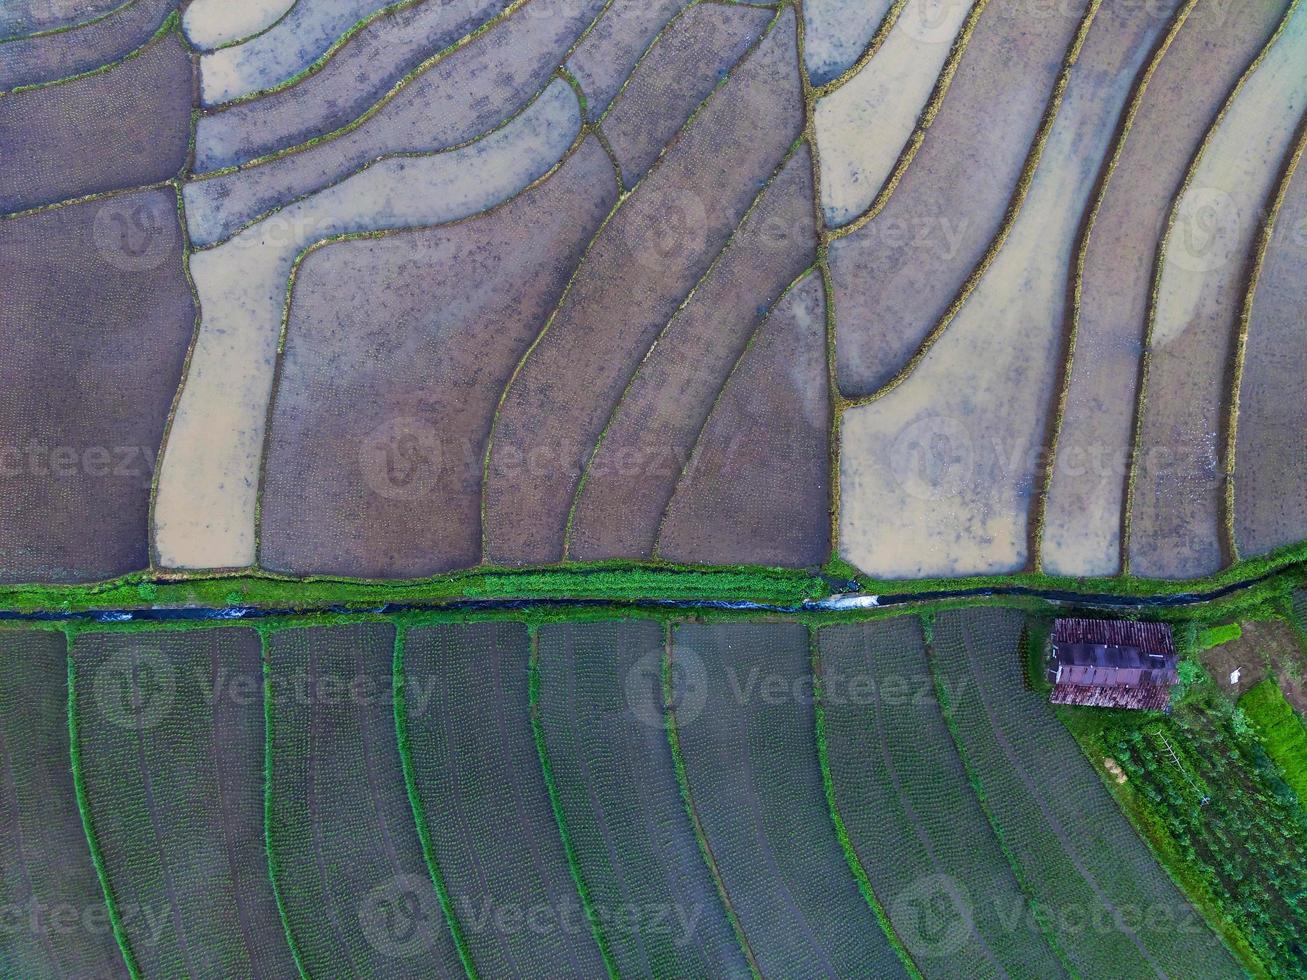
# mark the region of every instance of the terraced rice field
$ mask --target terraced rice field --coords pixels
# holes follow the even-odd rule
[[[984,609],[942,613],[936,616],[931,664],[956,746],[983,799],[991,824],[1071,967],[1084,975],[1149,975],[1160,970],[1195,976],[1236,976],[1241,972],[1222,944],[1201,925],[1197,915],[1134,832],[1079,749],[1072,735],[1057,721],[1042,696],[1025,688],[1023,657],[1017,652],[1025,619],[1013,611]]]
[[[1114,960],[1132,975],[1234,975],[1234,963],[1138,842],[1052,710],[1022,688],[1016,651],[1021,614],[993,610],[940,614],[929,649],[919,618],[810,629],[791,623],[695,623],[616,619],[531,626],[513,620],[307,626],[272,619],[263,627],[0,629],[0,649],[16,666],[1,679],[0,866],[6,917],[0,959],[7,975],[26,976],[729,976],[1060,976]],[[1175,914],[1164,930],[1110,925],[1133,906]]]
[[[1307,551],[1307,349],[1302,272],[1307,221],[1307,0],[159,0],[5,0],[0,28],[0,977],[1124,977],[1300,974],[1298,846],[1250,873],[1237,827],[1264,853],[1272,823],[1296,827],[1297,670],[1282,669],[1271,753],[1236,709],[1207,703],[1199,660],[1183,664],[1205,775],[1239,792],[1195,812],[1152,737],[1188,720],[1094,727],[1032,690],[1024,611],[956,607],[956,595],[1066,604],[1068,593],[1170,594],[1186,652],[1227,606],[1194,607],[1210,589],[1258,625],[1209,663],[1234,663],[1269,636],[1296,651],[1287,604]],[[934,604],[877,608],[927,589]],[[1104,777],[1108,739],[1124,782]]]
[[[1148,3],[927,0],[657,0],[408,0],[59,2],[7,4],[0,34],[0,252],[11,294],[0,308],[0,337],[19,357],[2,370],[0,478],[18,502],[0,517],[0,582],[89,583],[140,572],[194,578],[220,571],[392,581],[486,568],[619,562],[816,569],[837,560],[874,579],[1040,574],[1194,580],[1248,558],[1290,559],[1307,539],[1296,423],[1304,398],[1296,323],[1302,194],[1292,175],[1303,144],[1302,9],[1283,0],[1233,7],[1221,0]],[[138,478],[100,476],[104,452],[133,455]],[[71,408],[48,403],[71,377],[90,395]],[[112,328],[148,324],[128,340]]]
[[[911,617],[857,626],[830,627],[819,631],[817,655],[825,750],[832,781],[832,809],[841,816],[856,860],[884,897],[892,925],[927,972],[963,972],[978,976],[1066,976],[1057,939],[1032,916],[1034,908],[975,796],[949,734],[929,665],[921,621]]]

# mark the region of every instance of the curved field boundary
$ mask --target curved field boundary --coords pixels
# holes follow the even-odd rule
[[[805,33],[813,34],[812,50],[805,50],[801,63],[805,75],[822,74],[821,88],[834,91],[862,70],[876,53],[893,27],[906,0],[838,0],[802,0],[802,19]],[[853,58],[839,56],[839,36],[856,30],[857,38],[866,40]],[[830,64],[815,65],[810,62],[818,47]],[[827,21],[839,21],[841,13],[851,14],[844,24],[832,27]],[[813,21],[809,21],[810,7],[823,9]],[[867,14],[867,20],[856,22],[860,14]]]
[[[394,622],[370,622],[278,630],[269,636],[273,704],[277,723],[273,729],[272,812],[268,827],[270,853],[276,855],[285,914],[310,974],[339,975],[342,971],[397,979],[461,973],[463,967],[430,879],[413,818],[395,738],[393,695]]]
[[[128,7],[140,1],[138,0],[123,0],[119,3],[90,17],[80,21],[73,21],[31,31],[13,34],[0,37],[0,45],[55,35],[93,25],[113,16]]]
[[[526,10],[533,3],[542,5],[550,0],[513,0],[493,17],[447,46],[431,55],[398,80],[381,96],[357,116],[339,128],[296,145],[281,148],[237,165],[231,165],[197,175],[197,181],[206,181],[247,171],[279,160],[286,157],[307,152],[322,144],[347,136],[381,113],[420,77],[515,15],[522,14],[529,17],[533,10]],[[605,0],[604,5],[573,41],[571,45],[559,60],[561,66],[593,28],[606,8],[615,0]],[[543,81],[535,93],[523,101],[528,102],[539,95],[556,75],[551,72]],[[226,103],[224,108],[238,103]],[[467,140],[475,139],[475,132]],[[217,106],[212,111],[221,111]]]
[[[970,298],[1001,251],[1018,219],[1056,121],[1061,104],[1075,66],[1103,0],[1090,0],[1081,19],[1056,81],[998,230],[973,270],[966,278],[943,314],[929,330],[905,365],[872,393],[847,400],[847,407],[861,407],[884,397],[910,377]],[[959,44],[970,38],[970,21],[958,37]],[[846,234],[855,230],[861,219],[839,229]],[[897,171],[889,180],[896,183]],[[872,211],[878,206],[873,202]],[[886,189],[892,191],[888,182]]]
[[[92,977],[107,980],[129,976],[121,947],[106,918],[105,892],[88,848],[84,811],[71,770],[67,681],[69,640],[62,629],[0,629],[0,654],[5,662],[0,677],[0,878],[0,905],[5,923],[0,932],[0,972],[7,977]]]
[[[922,113],[930,101],[955,50],[954,42],[966,33],[973,5],[958,4],[955,10],[949,10],[949,2],[941,5],[949,13],[940,24],[926,23],[939,0],[910,0],[898,29],[891,33],[875,59],[844,87],[813,102],[813,114],[819,140],[824,140],[825,188],[821,201],[826,224],[832,227],[842,226],[866,213],[876,199],[920,125]],[[908,29],[915,20],[918,30]]]
[[[619,418],[643,370],[666,339],[676,323],[684,319],[698,292],[710,283],[728,261],[733,246],[747,234],[746,230],[778,177],[787,167],[800,147],[806,144],[806,140],[796,142],[769,176],[715,256],[673,314],[664,324],[640,360],[631,371],[625,385],[587,457],[583,470],[571,498],[563,539],[563,559],[569,558],[576,517],[590,479],[592,467],[602,451],[615,421]],[[700,426],[700,434],[711,413],[711,405]],[[717,390],[719,396],[730,376],[730,371]],[[662,510],[675,494],[674,485]],[[768,313],[783,296],[783,291],[769,308]],[[745,344],[749,344],[757,329],[756,325]],[[697,440],[689,446],[692,451]],[[711,404],[716,405],[716,395]]]
[[[573,879],[609,976],[615,980],[619,977],[617,965],[601,923],[601,919],[595,910],[593,900],[578,861],[566,821],[550,761],[540,716],[539,695],[540,682],[538,632],[534,628],[529,632],[530,644],[529,681],[528,686],[531,727],[549,799]]]
[[[789,567],[819,565],[830,553],[828,510],[830,481],[828,436],[831,407],[827,390],[829,367],[825,349],[826,325],[823,283],[810,273],[768,310],[713,401],[659,524],[654,553],[663,559],[709,564],[718,561]],[[752,453],[740,453],[740,442],[752,446]]]
[[[291,574],[328,573],[395,579],[463,568],[480,560],[480,457],[500,388],[571,273],[582,248],[619,194],[610,164],[596,140],[587,138],[550,177],[517,197],[464,222],[409,232],[354,236],[308,253],[297,271],[294,302],[280,342],[258,505],[259,564]],[[422,403],[418,414],[433,421],[446,446],[457,445],[457,457],[447,455],[422,498],[395,502],[371,493],[361,509],[353,502],[369,489],[366,471],[340,472],[341,453],[395,417],[413,414],[414,398]],[[336,326],[351,319],[374,322],[374,330],[397,331],[375,359],[354,353],[367,338]],[[318,365],[338,358],[348,365],[325,395],[314,384]],[[405,327],[432,307],[447,311],[417,333]],[[327,483],[333,490],[305,503],[301,487]],[[413,286],[392,292],[381,285],[399,274]],[[349,285],[361,278],[375,283],[370,289]],[[462,272],[452,280],[444,274],[451,267]]]
[[[538,631],[539,708],[551,769],[578,862],[621,976],[741,978],[750,974],[697,845],[682,802],[663,725],[662,663],[664,656],[663,625],[651,619],[540,625]]]
[[[262,547],[262,510],[269,456],[269,441],[267,437],[277,409],[277,398],[283,374],[287,340],[290,328],[292,304],[300,270],[314,252],[340,242],[389,237],[450,227],[494,213],[544,184],[578,154],[586,139],[586,127],[582,127],[574,143],[547,171],[505,200],[455,221],[335,235],[315,242],[298,253],[289,275],[281,316],[276,350],[271,393],[263,426],[264,442],[259,465],[259,479],[255,501],[254,533],[256,558],[250,569],[258,569]],[[378,582],[389,581],[385,579],[373,579]]]
[[[469,980],[477,980],[478,974],[442,874],[431,837],[424,806],[419,795],[408,734],[408,723],[404,668],[404,642],[408,627],[397,623],[393,667],[393,698],[397,745],[402,766],[407,793],[428,871],[459,955],[460,960]]]
[[[673,655],[673,625],[668,623],[663,626],[664,648],[662,663],[662,688],[665,729],[671,752],[676,776],[687,815],[691,822],[701,855],[713,880],[730,924],[755,980],[762,980],[756,957],[740,923],[738,915],[720,872],[716,858],[708,841],[690,789],[675,716],[674,666]]]
[[[569,54],[564,67],[587,94],[587,120],[600,125],[610,109],[629,85],[634,74],[675,23],[689,10],[704,0],[657,0],[654,4],[641,8],[636,5],[607,5],[596,21],[593,29]],[[646,38],[636,46],[629,46],[635,32],[629,22],[609,19],[631,17],[640,28],[648,25],[641,19],[655,13],[666,20],[661,23],[654,22],[654,31],[640,34]],[[610,69],[619,59],[615,56],[620,51],[622,63],[631,60],[615,84],[613,77],[600,77],[597,68]],[[595,64],[588,63],[591,53],[596,47]],[[632,49],[636,52],[633,60],[629,57]],[[619,32],[626,35],[618,40]]]
[[[72,69],[69,73],[53,77],[22,82],[0,84],[0,97],[54,87],[104,73],[139,57],[163,37],[175,31],[180,44],[185,48],[185,41],[180,32],[180,19],[176,11],[171,11],[153,26],[122,46],[116,56],[104,61],[95,61],[79,65],[76,59],[72,59]],[[151,0],[135,0],[139,3],[151,2]],[[68,71],[69,65],[64,65],[63,69]],[[5,51],[0,46],[0,55]]]
[[[281,217],[192,257],[191,268],[204,307],[201,333],[161,465],[167,468],[161,477],[155,508],[155,546],[170,567],[230,567],[254,565],[257,553],[258,495],[268,413],[298,267],[309,250],[344,235],[389,228],[398,229],[468,217],[502,203],[550,172],[579,144],[579,110],[569,87],[555,79],[553,97],[547,95],[515,123],[462,150],[427,156],[405,169],[401,161],[356,175],[355,183],[320,192]],[[214,428],[214,413],[226,413],[221,432]]]
[[[420,4],[402,9],[387,8],[386,17],[369,22],[313,76],[288,89],[267,94],[254,101],[237,102],[199,112],[196,118],[196,170],[208,172],[242,164],[306,143],[346,126],[434,52],[449,47],[503,9],[503,0],[457,0],[449,5],[423,0]]]
[[[826,707],[824,701],[821,656],[815,633],[810,633],[810,643],[814,691],[815,736],[824,792],[831,819],[847,863],[858,884],[859,889],[910,976],[920,979],[924,975],[894,928],[878,896],[848,831],[837,800],[833,775],[830,767],[827,734]]]
[[[1129,466],[1127,475],[1121,548],[1123,574],[1131,574],[1131,546],[1133,535],[1133,517],[1141,448],[1143,443],[1155,321],[1168,244],[1182,203],[1201,162],[1227,114],[1248,82],[1283,35],[1297,12],[1301,0],[1292,0],[1275,30],[1240,76],[1217,115],[1208,128],[1180,186],[1176,190],[1159,243],[1154,263],[1152,283],[1149,299],[1143,350],[1141,357]]]
[[[271,664],[271,646],[267,628],[259,631],[262,650],[265,749],[264,760],[264,843],[270,882],[288,945],[300,976],[304,980],[309,980],[309,973],[304,963],[300,947],[290,923],[285,902],[279,882],[281,877],[281,867],[272,843],[274,819],[273,767],[274,755],[275,707],[273,693],[273,678]]]
[[[267,859],[261,843],[263,814],[261,800],[265,746],[262,704],[253,697],[262,676],[262,645],[257,631],[239,627],[222,631],[143,633],[80,632],[72,649],[79,676],[94,693],[97,710],[82,717],[84,781],[92,809],[116,831],[100,844],[115,894],[128,910],[159,911],[158,917],[129,916],[125,924],[142,970],[149,975],[287,975],[295,970],[271,889],[262,873]]]
[[[1226,477],[1224,498],[1222,504],[1222,528],[1231,562],[1240,561],[1236,527],[1236,490],[1237,438],[1246,355],[1256,296],[1268,252],[1273,242],[1276,225],[1291,184],[1307,145],[1307,117],[1303,118],[1291,155],[1281,175],[1256,244],[1247,280],[1246,294],[1240,307],[1232,373],[1227,405],[1226,438],[1224,448],[1223,467]]]
[[[675,715],[681,753],[702,825],[764,975],[847,975],[907,976],[907,972],[850,871],[830,818],[815,744],[808,631],[799,624],[729,623],[686,623],[675,634],[674,664],[680,664],[681,689]]]
[[[186,197],[196,223],[191,232],[198,245],[207,247],[245,229],[310,194],[336,185],[378,158],[403,159],[465,148],[504,126],[540,98],[561,75],[555,63],[567,54],[562,45],[575,42],[601,0],[588,0],[576,16],[543,19],[544,6],[523,11],[476,45],[450,47],[448,61],[432,62],[429,75],[417,70],[354,122],[319,138],[260,157],[242,166],[199,175],[186,185]],[[552,25],[551,32],[526,33],[540,19]],[[523,45],[530,45],[524,61],[515,61]],[[571,0],[536,0],[562,7]],[[447,110],[431,118],[433,103]]]
[[[195,40],[186,29],[187,17],[196,11],[207,12],[209,8],[219,8],[230,5],[231,0],[192,0],[182,15],[183,32],[191,47],[205,53],[239,45],[251,40],[269,31],[289,16],[299,0],[262,0],[269,6],[283,7],[277,15],[245,34],[236,36],[216,43]]]
[[[109,921],[129,973],[134,980],[144,980],[136,957],[129,944],[121,913],[112,889],[101,849],[96,834],[82,774],[82,764],[76,683],[76,670],[71,651],[72,635],[68,633],[67,672],[68,718],[70,761],[76,798],[93,864],[102,888]]]
[[[545,782],[530,715],[528,626],[520,621],[446,622],[415,624],[406,637],[404,661],[407,739],[421,812],[473,963],[481,976],[604,976],[608,971],[594,938],[593,923],[580,899]]]
[[[1084,219],[1075,258],[1069,323],[1063,354],[1063,377],[1053,405],[1049,439],[1050,457],[1036,503],[1032,528],[1031,551],[1034,571],[1043,572],[1044,538],[1050,498],[1053,488],[1066,408],[1071,395],[1074,361],[1081,322],[1085,264],[1093,230],[1131,133],[1134,121],[1148,92],[1148,86],[1176,38],[1200,0],[1186,0],[1177,11],[1170,30],[1161,39],[1150,61],[1144,70],[1121,120],[1111,153],[1101,172],[1091,206]],[[1118,560],[1122,552],[1120,531],[1115,534]],[[1117,512],[1124,521],[1124,504]]]
[[[1025,619],[1015,610],[970,609],[940,613],[934,620],[931,660],[961,756],[971,762],[1001,841],[1017,858],[1039,907],[1035,918],[1045,917],[1077,973],[1135,975],[1169,972],[1177,975],[1236,976],[1240,973],[1230,952],[1196,912],[1135,832],[1045,698],[1024,688],[1019,639]],[[1131,916],[1132,910],[1147,910],[1147,915]]]
[[[171,30],[159,34],[127,58],[107,68],[43,86],[35,86],[0,95],[0,141],[7,153],[5,169],[0,174],[0,213],[12,217],[130,188],[155,187],[176,177],[186,166],[190,125],[190,56]],[[114,105],[114,113],[106,113],[105,105]]]
[[[200,105],[209,109],[257,99],[272,91],[288,87],[324,65],[352,37],[383,13],[413,5],[424,0],[399,0],[394,4],[383,0],[333,0],[333,5],[295,3],[273,27],[241,43],[201,54],[199,61]]]
[[[922,108],[915,127],[900,152],[897,160],[865,211],[848,222],[829,231],[829,238],[833,240],[853,234],[875,218],[884,208],[924,143],[928,130],[934,121],[948,93],[960,62],[989,0],[975,0],[971,10],[954,40],[934,87]],[[832,89],[823,86],[811,88],[808,99],[809,106],[814,107],[817,99],[829,94]]]
[[[669,166],[689,170],[703,161],[704,145],[714,136],[697,124],[706,113],[716,112],[729,122],[732,106],[725,105],[723,91],[743,88],[751,73],[761,74],[785,39],[775,32],[786,17],[795,17],[788,7],[782,7],[732,70],[724,75],[667,143],[657,160],[617,203],[593,236],[561,297],[500,392],[491,433],[483,459],[482,506],[483,557],[495,553],[511,553],[511,564],[522,563],[528,551],[556,553],[561,560],[565,528],[576,487],[570,475],[563,473],[547,487],[538,484],[534,510],[546,512],[539,517],[544,528],[539,540],[504,540],[504,532],[492,533],[490,516],[496,511],[516,512],[526,502],[510,479],[496,479],[496,459],[512,450],[498,448],[506,411],[524,413],[528,384],[540,385],[545,356],[562,357],[560,331],[570,328],[575,334],[588,317],[599,315],[614,300],[604,289],[603,274],[619,267],[619,254],[630,249],[624,236],[638,236],[644,230],[634,223],[648,213],[648,206],[638,192],[649,183],[653,193],[671,201],[677,192],[661,179]],[[637,362],[666,320],[653,324],[644,310],[642,318],[609,341],[619,359]],[[684,288],[663,284],[655,301],[674,310],[700,276],[693,274],[694,263],[705,257],[697,254],[678,260],[681,266],[672,273],[688,280]],[[593,433],[584,437],[590,449],[608,420],[608,412],[559,423],[543,437],[547,440],[560,433],[564,442],[580,427]],[[600,385],[610,410],[621,396],[620,379],[600,362],[589,364],[593,384]],[[721,210],[737,207],[742,214],[751,196],[743,201],[711,202]],[[714,215],[722,241],[730,234],[720,213]],[[577,283],[595,283],[597,275],[601,287],[586,295]],[[777,93],[760,89],[755,101],[760,102]],[[727,188],[742,198],[742,188],[728,183]],[[522,434],[519,438],[540,438],[540,433]],[[590,390],[588,401],[593,402],[596,391]],[[507,493],[518,493],[510,502]]]
[[[1024,913],[1031,908],[1030,895],[1022,889],[981,807],[947,728],[929,667],[921,621],[911,616],[877,622],[824,627],[815,633],[814,660],[834,698],[825,711],[833,785],[844,801],[852,845],[886,897],[891,922],[901,929],[907,947],[928,974],[950,975],[971,970],[977,976],[1031,975],[1050,978],[1064,975],[1057,949]]]

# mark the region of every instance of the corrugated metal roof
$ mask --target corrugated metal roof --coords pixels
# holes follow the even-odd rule
[[[1054,686],[1050,701],[1055,704],[1125,709],[1166,710],[1170,701],[1170,685],[1146,683],[1135,686],[1115,685],[1089,685],[1066,683],[1059,683]]]
[[[1158,653],[1174,658],[1176,654],[1170,625],[1163,623],[1100,619],[1065,618],[1054,621],[1053,644],[1094,645],[1136,649],[1152,653]]]
[[[1053,633],[1053,663],[1049,678],[1055,681],[1052,703],[1102,707],[1163,709],[1169,704],[1170,688],[1178,681],[1177,660],[1170,628],[1166,624],[1069,618],[1056,620]]]

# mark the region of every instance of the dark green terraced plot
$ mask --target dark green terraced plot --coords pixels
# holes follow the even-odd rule
[[[1043,696],[1024,688],[1024,656],[1019,648],[1024,616],[1015,610],[975,609],[940,613],[935,622],[933,657],[938,683],[944,686],[956,741],[983,793],[991,820],[1074,969],[1085,976],[1240,976],[1229,954],[1176,889],[1129,824]]]
[[[143,911],[125,926],[132,954],[147,976],[289,976],[295,972],[269,879],[263,837],[264,735],[260,637],[248,628],[178,632],[91,634],[79,637],[73,647],[82,774],[92,826],[103,855],[110,888],[118,904]]]
[[[639,621],[548,626],[538,636],[539,708],[549,761],[580,872],[622,976],[688,977],[748,977],[749,968],[700,853],[680,791],[663,722],[662,695],[663,627],[657,622]]]
[[[818,634],[826,744],[837,807],[857,855],[900,938],[925,976],[987,976],[1058,977],[1066,974],[1039,927],[977,800],[952,742],[935,693],[919,619],[912,617],[862,625],[822,629]]]
[[[96,875],[76,797],[71,768],[68,719],[66,638],[59,632],[21,632],[0,630],[0,655],[5,663],[0,675],[0,909],[0,976],[19,978],[56,977],[124,978],[129,975],[111,928],[104,893]],[[120,909],[125,924],[133,925],[141,913],[124,905]]]
[[[289,933],[310,976],[451,977],[464,972],[427,868],[409,802],[395,732],[392,686],[395,630],[387,624],[356,624],[342,627],[294,629],[273,633],[268,642],[267,708],[271,727],[268,760],[270,781],[267,820],[268,850]]]
[[[762,974],[769,977],[892,977],[906,974],[846,863],[826,803],[816,744],[807,630],[795,624],[749,624],[682,625],[674,631],[670,665],[682,681],[673,716],[689,794],[726,893]]]
[[[428,626],[405,633],[403,644],[404,709],[400,721],[410,755],[415,804],[431,844],[431,852],[476,970],[482,977],[601,977],[606,971],[575,886],[549,798],[533,734],[529,705],[529,642],[525,626],[514,622]]]

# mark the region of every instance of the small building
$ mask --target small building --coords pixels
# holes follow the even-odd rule
[[[1164,623],[1072,618],[1055,620],[1046,676],[1053,687],[1051,703],[1112,708],[1164,710],[1169,707],[1171,689],[1178,681],[1177,658],[1170,626]]]

